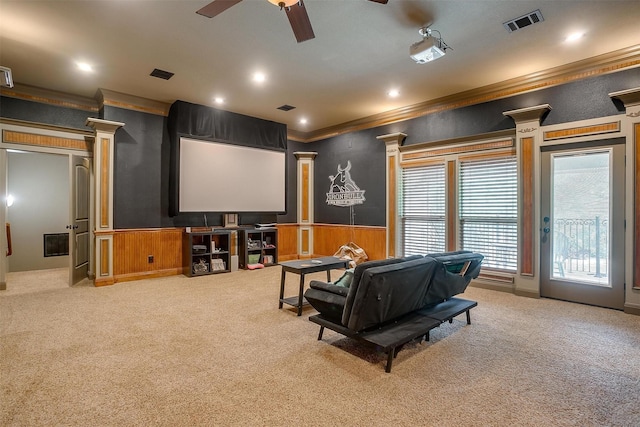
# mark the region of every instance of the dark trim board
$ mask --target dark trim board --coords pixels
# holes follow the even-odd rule
[[[477,302],[456,298],[452,298],[443,302],[408,314],[389,324],[384,325],[378,328],[357,332],[329,320],[319,314],[308,317],[310,321],[320,325],[318,340],[322,339],[324,328],[328,328],[343,335],[374,345],[387,354],[387,362],[385,370],[387,373],[391,372],[393,360],[401,349],[403,345],[417,338],[429,340],[430,331],[447,321],[452,322],[453,318],[466,312],[467,324],[470,324],[470,310],[477,306]]]

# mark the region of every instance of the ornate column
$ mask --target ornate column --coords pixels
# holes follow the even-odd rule
[[[622,131],[626,136],[626,165],[625,215],[627,228],[625,239],[625,281],[627,285],[625,293],[625,312],[640,315],[640,87],[627,90],[610,93],[610,97],[621,101],[625,108],[625,116],[621,123]]]
[[[7,196],[8,196],[7,189],[7,155],[5,149],[0,149],[0,170],[4,171],[0,175],[0,224],[2,228],[0,231],[0,291],[6,290],[6,274],[8,271],[8,264],[7,257],[9,248],[8,245],[6,226]]]
[[[293,152],[297,160],[297,211],[298,233],[298,256],[301,258],[313,256],[313,234],[314,212],[314,160],[318,152]]]
[[[393,258],[402,255],[401,243],[399,197],[401,192],[401,182],[400,157],[399,148],[407,135],[403,133],[394,133],[385,135],[378,136],[377,139],[384,141],[386,145],[386,250],[386,258]]]
[[[124,123],[92,118],[87,118],[86,125],[95,129],[94,162],[95,187],[94,196],[94,240],[95,266],[90,269],[95,272],[95,286],[110,285],[114,283],[113,272],[113,182],[115,133]]]
[[[515,121],[517,138],[516,145],[519,169],[518,208],[518,245],[519,249],[518,272],[521,277],[534,278],[537,270],[536,261],[539,257],[539,245],[536,225],[539,221],[538,203],[540,195],[540,190],[535,184],[539,177],[538,151],[542,135],[540,127],[540,119],[552,108],[549,103],[502,113]],[[521,293],[529,295],[533,293],[539,295],[539,279],[527,281],[515,280],[515,294]]]

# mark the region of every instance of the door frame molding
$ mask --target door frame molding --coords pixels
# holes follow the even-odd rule
[[[516,120],[516,133],[519,139],[529,137],[528,143],[532,144],[533,160],[522,157],[524,152],[522,144],[517,144],[520,180],[524,177],[521,172],[525,169],[522,161],[533,161],[533,209],[532,216],[534,226],[529,230],[520,226],[519,245],[529,237],[533,247],[532,253],[534,266],[532,275],[522,274],[520,262],[518,273],[514,279],[514,294],[536,297],[540,297],[540,240],[541,236],[540,225],[540,217],[541,147],[620,138],[625,138],[626,167],[625,178],[625,211],[626,227],[624,235],[625,243],[625,295],[624,310],[629,313],[640,314],[640,272],[636,272],[634,268],[640,258],[640,238],[636,238],[635,227],[635,207],[640,208],[640,182],[636,182],[636,172],[640,161],[640,98],[640,88],[609,94],[613,98],[623,99],[616,94],[624,94],[626,112],[617,115],[544,126],[541,125],[544,107],[552,108],[547,104],[503,113]],[[524,204],[522,199],[519,204],[521,210]],[[541,112],[537,118],[533,112]],[[634,273],[637,282],[634,287]]]
[[[8,159],[7,153],[8,149],[51,154],[64,155],[70,158],[74,155],[90,158],[90,201],[93,197],[94,190],[93,157],[92,149],[93,143],[93,135],[91,131],[87,131],[51,125],[44,125],[8,119],[0,119],[0,170],[7,171]],[[7,215],[6,199],[8,188],[7,176],[6,172],[0,175],[0,200],[3,204],[0,208],[0,224],[6,223]],[[6,276],[8,269],[8,260],[5,249],[0,251],[0,290],[6,290],[7,285]],[[90,258],[89,277],[94,273],[94,255],[93,245],[90,245]],[[7,248],[6,234],[2,233],[0,239],[0,247]],[[93,217],[93,209],[90,205],[90,216]]]

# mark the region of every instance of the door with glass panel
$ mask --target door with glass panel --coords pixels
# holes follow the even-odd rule
[[[624,300],[624,198],[625,152],[624,139],[611,140],[558,146],[541,147],[541,258],[541,296],[623,310]]]

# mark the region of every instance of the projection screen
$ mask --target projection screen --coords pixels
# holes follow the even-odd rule
[[[277,151],[180,137],[179,182],[179,212],[214,212],[231,213],[246,212],[279,213],[285,212],[286,176],[286,152]]]

